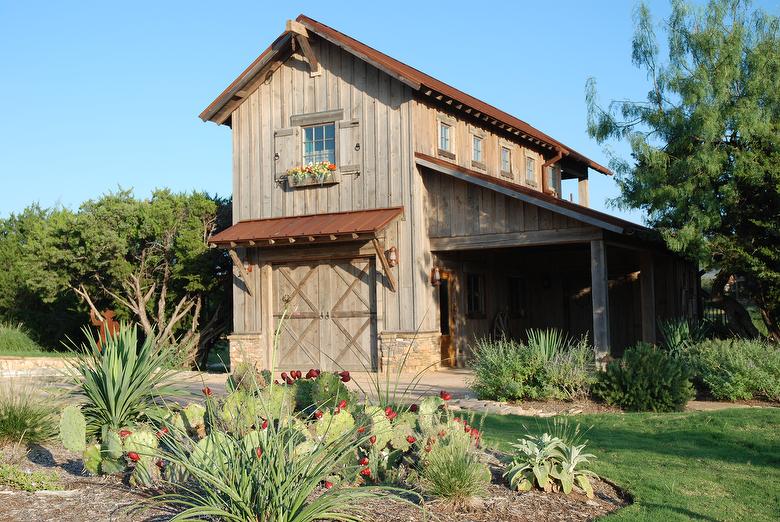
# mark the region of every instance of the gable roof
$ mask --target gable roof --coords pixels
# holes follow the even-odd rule
[[[487,103],[457,89],[404,63],[376,50],[361,42],[328,26],[301,14],[295,19],[308,30],[392,76],[422,95],[459,107],[472,116],[499,127],[503,130],[529,140],[541,146],[555,151],[592,169],[605,174],[612,174],[607,168],[588,158],[529,124]],[[291,46],[291,31],[285,31],[199,115],[202,120],[224,123],[228,118],[217,119],[217,115],[229,103],[241,98],[240,93],[243,88]]]

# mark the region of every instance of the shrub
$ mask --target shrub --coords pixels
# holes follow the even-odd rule
[[[133,424],[143,417],[147,410],[152,410],[158,397],[162,395],[173,396],[180,394],[177,388],[171,385],[174,372],[169,369],[172,352],[170,348],[157,348],[151,336],[139,345],[136,327],[122,325],[114,335],[108,335],[101,348],[90,330],[85,330],[88,343],[75,353],[74,361],[69,363],[69,372],[85,402],[82,411],[86,419],[88,437],[100,434],[103,429],[118,429]]]
[[[467,433],[460,429],[450,433],[446,439],[432,445],[420,462],[420,484],[424,492],[433,496],[445,499],[458,506],[467,505],[472,498],[484,495],[491,480],[491,473],[486,464],[481,461],[474,439]]]
[[[688,346],[681,354],[681,358],[691,370],[694,382],[701,391],[719,400],[737,400],[764,399],[772,401],[780,401],[780,347],[758,340],[734,339],[732,340],[710,340]]]
[[[40,444],[49,440],[57,435],[57,421],[54,406],[44,398],[28,387],[13,387],[9,385],[2,385],[0,389],[0,444],[16,443],[25,445]]]
[[[661,347],[669,354],[676,356],[683,352],[688,346],[703,341],[707,336],[709,328],[708,324],[704,322],[692,322],[685,318],[664,320],[659,322],[659,330],[662,342]]]
[[[586,396],[593,378],[594,366],[593,353],[585,338],[575,342],[558,331],[528,330],[528,343],[524,344],[504,338],[493,340],[486,338],[477,339],[473,351],[474,380],[469,384],[480,399],[508,401],[514,400],[551,398],[569,400]]]
[[[594,395],[611,405],[615,405],[627,410],[640,411],[681,411],[693,396],[693,390],[689,377],[689,372],[681,361],[649,344],[641,343],[634,347],[626,350],[621,359],[610,363],[593,388]]]
[[[541,436],[527,435],[511,446],[515,449],[511,463],[504,474],[513,489],[528,491],[535,486],[546,491],[561,491],[568,495],[575,486],[582,490],[590,499],[594,497],[589,478],[596,475],[585,468],[594,456],[584,452],[587,443],[575,444],[544,432]]]

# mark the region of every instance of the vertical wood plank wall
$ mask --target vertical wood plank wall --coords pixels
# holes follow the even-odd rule
[[[419,182],[413,156],[412,133],[412,93],[409,87],[341,49],[319,38],[312,38],[312,46],[320,63],[322,74],[311,78],[307,63],[296,53],[281,66],[233,112],[233,221],[404,205],[405,216],[387,229],[386,245],[398,247],[399,259],[396,275],[399,285],[397,294],[382,286],[377,294],[379,331],[413,331],[419,328],[431,330],[435,323],[431,314],[424,316],[424,295],[430,292],[427,277],[419,270],[420,262],[424,262],[423,241],[413,234],[415,218],[419,219],[422,212],[421,203],[414,189]],[[362,168],[359,176],[344,175],[340,184],[290,190],[285,183],[276,184],[274,168],[274,130],[290,127],[290,116],[342,108],[346,119],[360,119]],[[244,292],[240,284],[234,285],[234,331],[238,333],[261,332],[261,281],[255,280],[257,291],[253,298]],[[263,264],[261,250],[247,253],[252,264]]]

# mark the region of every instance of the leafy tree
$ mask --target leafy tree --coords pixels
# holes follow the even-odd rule
[[[19,315],[20,297],[27,295],[30,301],[55,309],[66,302],[70,320],[79,313],[78,327],[85,322],[87,310],[99,319],[106,308],[115,309],[119,318],[137,322],[146,336],[154,337],[158,343],[178,344],[188,362],[204,357],[206,346],[224,329],[228,315],[229,259],[220,251],[208,248],[207,239],[215,231],[230,223],[229,202],[200,193],[175,194],[168,190],[156,190],[149,200],[137,200],[130,191],[122,190],[85,202],[76,213],[65,209],[43,210],[33,206],[3,222],[0,227],[0,259],[8,259],[13,276],[0,280],[0,294],[11,296],[0,302],[0,313]],[[34,330],[37,325],[28,323]]]
[[[677,0],[672,2],[672,13],[663,26],[667,36],[668,58],[662,59],[649,9],[642,4],[637,10],[632,59],[636,66],[646,71],[651,86],[646,101],[618,100],[603,108],[596,101],[595,83],[591,78],[585,91],[589,109],[588,130],[600,143],[612,139],[628,141],[632,150],[630,160],[613,157],[611,162],[621,189],[618,205],[645,210],[651,224],[662,232],[670,248],[700,260],[706,266],[721,269],[712,292],[733,321],[747,335],[756,332],[743,308],[722,290],[731,275],[744,277],[771,335],[780,341],[780,43],[778,19],[739,0],[712,0],[700,8]]]

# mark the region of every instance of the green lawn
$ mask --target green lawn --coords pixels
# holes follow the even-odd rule
[[[780,408],[761,409],[732,409],[715,412],[660,414],[643,413],[583,415],[575,418],[584,427],[592,427],[586,436],[590,441],[589,448],[598,458],[593,468],[597,473],[612,480],[630,492],[636,502],[612,516],[607,520],[644,521],[700,520],[705,521],[773,521],[780,520]],[[483,429],[489,445],[504,449],[524,432],[524,428],[543,431],[552,423],[547,419],[492,415],[485,418]]]

